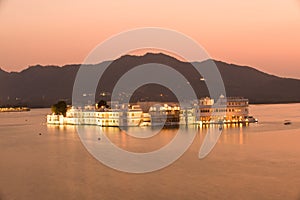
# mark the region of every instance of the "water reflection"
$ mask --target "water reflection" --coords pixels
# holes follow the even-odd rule
[[[244,133],[245,129],[250,128],[248,127],[253,125],[251,123],[251,125],[247,123],[241,123],[237,124],[226,124],[220,125],[216,124],[212,125],[204,125],[199,127],[199,133],[201,141],[202,141],[208,131],[209,130],[213,129],[217,129],[222,130],[222,133],[219,139],[218,143],[231,144],[237,144],[242,145],[246,143],[247,139],[247,133]]]
[[[20,200],[25,196],[35,198],[31,191],[43,191],[40,196],[44,195],[45,191],[57,195],[69,194],[73,196],[62,196],[66,199],[83,198],[87,193],[91,199],[97,194],[99,198],[112,199],[119,197],[124,194],[132,194],[132,187],[141,192],[135,198],[142,198],[149,194],[159,194],[156,199],[162,199],[168,197],[175,199],[179,196],[184,196],[192,200],[196,195],[199,199],[207,197],[219,199],[234,194],[233,199],[238,199],[242,196],[251,199],[296,199],[299,193],[300,161],[300,151],[299,146],[300,136],[299,132],[300,122],[300,104],[295,105],[259,105],[251,107],[251,113],[259,119],[259,123],[246,126],[224,126],[219,142],[207,159],[197,160],[197,153],[209,127],[183,127],[186,133],[197,132],[196,141],[184,155],[170,167],[155,173],[141,175],[131,175],[120,173],[103,166],[89,155],[81,144],[75,126],[49,126],[42,124],[49,109],[39,110],[34,109],[28,113],[0,113],[0,132],[1,136],[0,145],[1,168],[4,173],[1,174],[0,189],[16,194]],[[140,139],[128,136],[126,131],[132,131],[137,133],[141,130],[152,133],[147,129],[129,129],[122,132],[117,128],[96,127],[81,127],[91,131],[87,134],[95,145],[102,145],[104,152],[106,147],[98,137],[105,133],[116,145],[133,152],[148,152],[159,148],[172,139],[177,131],[170,129],[165,129],[153,137],[145,139]],[[291,119],[293,123],[289,126],[282,125],[285,119]],[[27,123],[23,126],[10,126],[14,123],[18,124]],[[200,195],[205,193],[205,197]],[[41,132],[42,136],[37,135]]]
[[[53,125],[47,124],[47,129],[50,131],[58,130],[59,131],[71,130],[75,128],[68,125]]]
[[[178,128],[172,129],[165,129],[159,130],[154,128],[148,127],[128,127],[126,131],[116,127],[83,126],[61,125],[47,125],[47,128],[50,133],[53,132],[59,133],[60,132],[68,133],[69,132],[78,133],[78,130],[85,135],[85,137],[94,145],[102,145],[101,149],[102,148],[106,148],[102,141],[104,135],[115,145],[125,150],[133,152],[141,153],[154,151],[159,149],[168,144],[177,134]],[[247,129],[252,129],[251,125],[235,124],[227,125],[222,126],[222,133],[217,143],[225,144],[229,144],[242,145],[246,143],[248,138],[249,131]],[[197,126],[184,126],[179,129],[188,137],[192,132],[198,134],[197,138],[200,138],[200,142],[202,143],[207,133],[215,129],[219,129],[221,127],[218,125],[213,125],[209,126],[205,126],[201,127]],[[140,136],[142,137],[135,137]]]

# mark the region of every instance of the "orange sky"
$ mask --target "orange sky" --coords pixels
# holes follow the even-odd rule
[[[209,1],[199,0],[154,0],[150,1],[134,0],[113,0],[109,1],[93,0],[54,0],[50,1],[40,0],[0,0],[0,68],[9,71],[19,71],[31,65],[38,64],[54,64],[61,65],[69,63],[82,63],[87,54],[98,44],[109,37],[120,32],[139,27],[161,27],[179,31],[193,38],[206,49],[212,58],[242,65],[249,65],[266,72],[282,76],[300,78],[300,0],[253,0],[249,1],[233,0],[213,0]]]

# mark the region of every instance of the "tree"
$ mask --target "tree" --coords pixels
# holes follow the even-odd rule
[[[53,113],[57,115],[61,115],[66,116],[67,109],[67,105],[65,101],[59,101],[59,102],[53,105],[52,105],[51,109]]]
[[[108,103],[104,100],[100,100],[97,105],[97,107],[98,109],[103,108],[109,108],[109,105],[106,104]]]

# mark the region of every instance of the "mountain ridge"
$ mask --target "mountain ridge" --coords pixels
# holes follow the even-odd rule
[[[108,62],[113,62],[114,60],[108,60],[95,64],[78,64],[78,63],[59,65],[54,65],[50,64],[44,65],[41,64],[31,65],[26,68],[21,70],[22,71],[13,71],[9,72],[5,70],[0,67],[0,73],[2,72],[10,74],[11,73],[21,73],[28,70],[32,68],[57,68],[61,68],[78,66],[87,65],[97,65],[102,64]],[[190,63],[202,63],[211,60],[215,62],[224,64],[229,65],[235,67],[239,67],[248,68],[264,74],[280,78],[287,79],[300,80],[300,77],[299,79],[297,78],[286,77],[278,75],[273,75],[273,74],[262,71],[250,66],[246,65],[242,65],[234,63],[226,62],[221,60],[213,59],[209,59],[201,61],[197,61],[187,62]],[[186,61],[181,61],[169,55],[162,53],[146,53],[143,55],[128,55],[130,54],[123,55],[116,59],[114,59],[117,60],[128,57],[133,58],[141,58],[148,55],[160,55],[168,57],[174,59],[178,60],[178,61],[186,63]]]
[[[71,103],[73,84],[78,70],[81,64],[68,64],[63,66],[49,65],[37,65],[31,66],[19,72],[6,72],[0,68],[0,105],[27,105],[31,107],[48,107],[57,102],[58,100],[63,99]],[[251,103],[291,103],[300,102],[300,95],[296,92],[300,85],[300,80],[292,78],[281,77],[263,72],[248,66],[241,66],[234,64],[216,60],[209,59],[201,62],[192,62],[194,66],[205,68],[208,62],[214,62],[218,68],[223,79],[227,96],[242,96],[249,99]],[[148,53],[141,56],[125,55],[113,61],[105,61],[98,64],[86,64],[85,66],[93,68],[100,67],[110,62],[110,66],[104,73],[112,75],[101,78],[105,86],[98,86],[96,94],[96,101],[103,97],[99,95],[101,91],[112,91],[114,85],[122,75],[134,67],[138,65],[154,62],[167,65],[175,69],[191,80],[191,84],[196,92],[198,97],[208,96],[207,86],[198,80],[202,77],[195,74],[196,70],[191,65],[191,63],[181,61],[171,56],[160,53],[158,54]],[[177,100],[173,93],[166,88],[156,85],[146,85],[135,91],[131,100],[134,101],[175,101]],[[160,96],[161,93],[166,94],[164,100]]]

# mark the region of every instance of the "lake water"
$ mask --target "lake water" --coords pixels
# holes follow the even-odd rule
[[[29,112],[17,113],[0,113],[0,199],[110,199],[269,199],[300,199],[300,104],[283,104],[279,105],[250,105],[250,113],[259,119],[259,123],[246,126],[240,126],[224,127],[222,134],[212,152],[204,159],[198,159],[199,150],[208,128],[200,128],[189,127],[186,132],[196,131],[197,135],[191,146],[176,162],[165,168],[151,173],[141,174],[131,174],[117,171],[104,165],[97,160],[86,150],[73,126],[50,126],[46,124],[46,114],[51,110],[47,109],[33,109]],[[157,135],[147,139],[140,139],[126,136],[125,132],[115,128],[83,127],[89,130],[102,130],[115,145],[132,152],[147,152],[156,150],[169,143],[176,134],[176,129],[165,129]],[[132,132],[140,132],[140,134],[148,134],[149,129],[134,128],[127,131]],[[284,120],[291,120],[292,124],[288,126],[283,125]],[[101,145],[102,140],[96,141]]]

